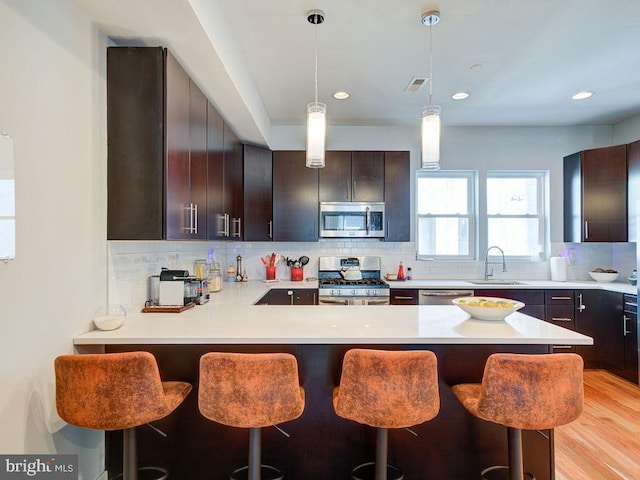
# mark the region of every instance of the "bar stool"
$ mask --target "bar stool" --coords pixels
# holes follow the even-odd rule
[[[305,392],[299,384],[297,360],[293,355],[285,353],[268,353],[254,354],[211,352],[201,356],[198,403],[201,414],[208,419],[224,425],[242,428],[248,428],[250,432],[248,465],[232,472],[229,479],[247,478],[251,480],[259,480],[268,478],[272,480],[284,478],[282,472],[273,466],[261,464],[261,428],[275,425],[298,418],[303,412],[305,404]]]
[[[439,412],[440,404],[438,384],[437,361],[435,354],[430,351],[388,351],[361,349],[351,349],[344,355],[340,385],[334,389],[333,403],[336,414],[347,419],[376,428],[376,453],[375,462],[368,462],[355,467],[351,473],[351,479],[358,480],[373,475],[375,480],[400,479],[405,477],[397,467],[387,464],[388,444],[388,429],[410,427],[433,419]]]
[[[491,466],[481,471],[481,479],[486,480],[487,474],[496,470],[509,470],[509,480],[523,480],[525,475],[534,480],[535,476],[528,472],[524,472],[522,448],[522,430],[550,429],[572,422],[581,415],[583,407],[583,362],[581,356],[571,353],[559,354],[532,355],[522,354],[493,354],[487,359],[481,384],[462,384],[453,386],[452,391],[467,410],[475,416],[507,427],[508,441],[508,466]]]
[[[138,470],[156,472],[162,475],[156,480],[163,480],[169,477],[167,469],[160,467],[137,467],[136,427],[145,424],[162,419],[174,411],[183,401],[192,388],[189,383],[174,381],[161,381],[156,361],[150,352],[127,352],[125,353],[64,355],[57,357],[54,362],[56,381],[56,407],[61,418],[68,423],[79,427],[100,430],[123,430],[123,480],[138,480]]]

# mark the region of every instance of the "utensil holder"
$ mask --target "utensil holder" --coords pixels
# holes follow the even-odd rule
[[[276,278],[276,267],[274,266],[266,266],[266,280],[275,280]]]
[[[291,268],[290,271],[291,281],[301,281],[303,280],[304,272],[303,274],[304,270],[303,268]]]

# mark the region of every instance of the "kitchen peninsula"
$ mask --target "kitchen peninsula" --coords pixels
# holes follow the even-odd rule
[[[179,314],[130,314],[121,329],[110,331],[94,331],[75,337],[74,343],[79,352],[147,350],[157,357],[163,379],[190,381],[195,390],[175,413],[156,425],[170,436],[164,439],[149,429],[140,429],[139,440],[141,464],[167,464],[175,478],[198,479],[204,471],[212,472],[211,478],[220,478],[246,462],[247,432],[208,422],[199,414],[197,404],[198,363],[201,355],[207,351],[290,352],[298,358],[301,383],[306,392],[306,408],[301,418],[281,426],[292,436],[288,439],[274,429],[264,429],[263,458],[265,462],[279,466],[289,478],[347,478],[352,467],[374,458],[375,432],[369,427],[345,421],[334,414],[331,401],[333,388],[338,385],[342,359],[345,352],[354,347],[389,349],[429,349],[436,353],[439,365],[441,409],[435,420],[415,427],[417,438],[402,430],[390,431],[389,462],[399,465],[407,478],[474,478],[487,465],[505,462],[506,432],[504,428],[471,418],[451,393],[450,386],[461,382],[480,382],[486,357],[494,352],[549,353],[553,344],[590,345],[591,338],[517,312],[502,322],[476,321],[454,306],[263,306],[254,304],[272,285],[254,282],[229,284],[206,305],[196,307]],[[553,433],[525,432],[525,466],[540,479],[553,479]],[[120,437],[118,433],[108,433],[107,468],[116,474],[120,468]],[[280,282],[275,288],[317,288],[316,282]]]

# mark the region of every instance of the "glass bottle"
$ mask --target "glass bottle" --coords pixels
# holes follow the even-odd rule
[[[221,291],[222,285],[222,277],[219,263],[213,262],[211,266],[209,273],[209,292],[217,292]]]

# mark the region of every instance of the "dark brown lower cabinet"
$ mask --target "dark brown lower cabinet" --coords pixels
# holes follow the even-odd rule
[[[166,439],[149,428],[138,428],[139,461],[141,465],[162,465],[168,467],[172,479],[197,480],[203,478],[203,471],[210,479],[225,479],[235,469],[247,464],[248,434],[246,429],[227,427],[206,419],[199,413],[197,392],[199,360],[204,353],[212,351],[251,352],[289,352],[298,360],[301,385],[305,389],[306,405],[301,417],[280,426],[291,436],[286,437],[273,428],[263,428],[262,459],[264,463],[276,466],[290,479],[348,479],[354,466],[375,459],[375,428],[343,419],[335,414],[332,403],[333,388],[339,384],[343,356],[350,348],[374,348],[388,350],[429,349],[438,357],[441,407],[438,415],[432,420],[411,428],[419,435],[414,437],[403,429],[389,429],[389,463],[399,466],[407,479],[480,479],[480,472],[489,465],[504,465],[507,458],[507,428],[477,418],[468,413],[451,391],[451,385],[459,383],[480,383],[487,356],[497,352],[530,353],[548,353],[551,346],[541,345],[343,344],[284,344],[228,345],[135,345],[107,346],[107,352],[141,350],[150,351],[157,359],[162,379],[189,381],[195,388],[178,409],[154,425],[169,435]],[[523,435],[525,469],[532,472],[538,480],[551,480],[554,476],[553,431],[530,431]],[[122,432],[107,432],[106,467],[113,477],[121,471]]]
[[[318,289],[272,289],[255,303],[258,305],[318,305]]]
[[[518,312],[526,314],[539,319],[544,319],[545,315],[545,294],[544,290],[534,289],[474,289],[475,296],[485,296],[505,298],[522,302],[526,305]]]

